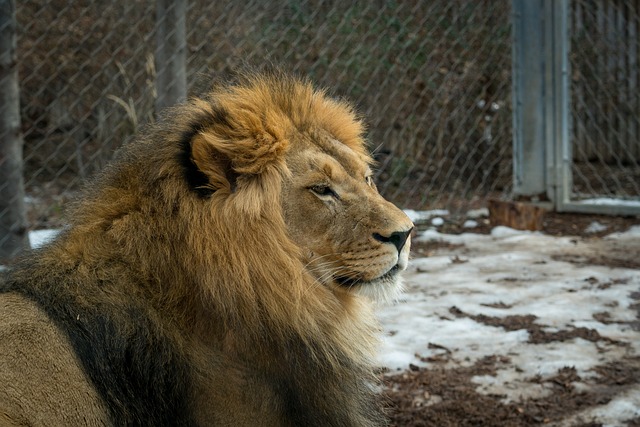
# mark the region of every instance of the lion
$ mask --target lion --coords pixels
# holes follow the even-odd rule
[[[373,160],[366,148],[363,123],[347,101],[333,98],[304,79],[279,72],[246,72],[231,82],[214,84],[209,92],[174,108],[119,150],[111,164],[89,183],[70,213],[69,224],[52,243],[18,260],[0,287],[0,425],[88,425],[371,426],[386,423],[377,393],[375,358],[378,329],[373,310],[378,301],[393,299],[401,286],[401,271],[407,268],[412,223],[406,215],[377,192],[372,173]]]

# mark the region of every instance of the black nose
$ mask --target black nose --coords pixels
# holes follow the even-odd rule
[[[378,233],[374,233],[373,236],[374,239],[384,243],[392,243],[397,249],[399,253],[405,244],[413,228],[406,231],[393,232],[388,236],[384,236]]]

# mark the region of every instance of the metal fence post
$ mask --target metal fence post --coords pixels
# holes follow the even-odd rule
[[[557,211],[565,211],[571,197],[572,187],[572,147],[569,130],[570,110],[569,81],[569,22],[568,18],[569,0],[543,0],[544,13],[545,51],[545,84],[545,138],[547,142],[547,193]]]
[[[23,164],[23,157],[22,150],[23,146],[20,123],[19,90],[16,56],[16,5],[15,0],[0,0],[0,260],[8,259],[23,249],[29,247],[27,228],[24,184],[22,172]]]
[[[186,8],[187,0],[156,0],[156,46],[155,57],[156,79],[156,90],[157,96],[155,104],[156,115],[163,109],[186,99],[187,88],[186,79]]]
[[[546,183],[545,162],[546,154],[544,126],[544,33],[542,15],[542,7],[544,0],[512,0],[513,20],[513,121],[514,143],[513,150],[514,164],[513,191],[516,198],[545,198],[547,190]]]
[[[550,200],[558,211],[568,200],[571,187],[571,149],[568,130],[569,116],[568,54],[569,48],[568,15],[568,0],[513,0],[513,53],[514,195],[518,198],[526,198],[534,200]]]

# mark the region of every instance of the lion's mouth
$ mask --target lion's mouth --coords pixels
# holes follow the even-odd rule
[[[365,280],[361,278],[354,278],[343,276],[336,276],[334,279],[339,285],[344,287],[351,288],[357,286],[362,286],[374,283],[383,283],[397,275],[401,267],[397,264],[382,275],[375,278],[371,280]]]

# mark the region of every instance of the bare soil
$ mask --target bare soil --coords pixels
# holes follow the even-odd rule
[[[494,355],[480,360],[472,366],[450,368],[446,351],[429,360],[429,369],[411,365],[409,370],[398,374],[383,373],[384,393],[392,426],[498,426],[502,427],[519,426],[564,425],[571,415],[593,406],[606,404],[615,396],[632,386],[640,383],[640,357],[633,357],[596,367],[599,385],[586,391],[577,389],[574,385],[580,379],[575,369],[570,367],[561,368],[551,380],[545,378],[546,384],[552,384],[552,392],[545,397],[505,403],[504,396],[482,394],[471,380],[474,376],[493,375],[500,366],[509,363],[508,357]],[[600,238],[607,234],[626,231],[629,227],[640,224],[640,218],[550,213],[545,214],[543,232],[550,235],[576,237],[576,242],[585,239],[602,241],[603,249],[579,256],[569,253],[563,256],[570,262],[636,269],[640,270],[640,254]],[[485,316],[472,316],[453,306],[448,310],[452,316],[471,318],[477,322],[510,330],[527,329],[532,343],[561,342],[578,337],[586,340],[623,346],[628,345],[602,336],[595,330],[586,328],[573,328],[552,333],[546,332],[534,322],[537,318],[532,315],[507,316],[502,318]],[[435,251],[456,249],[454,245],[443,242],[423,242],[412,248],[417,256],[427,256]],[[462,226],[463,221],[446,220],[440,231],[450,233],[470,232]],[[492,227],[487,219],[481,219],[473,232],[488,233]],[[593,234],[585,231],[595,220],[607,229]],[[638,317],[631,325],[636,331],[640,326],[640,292],[637,293]],[[576,421],[573,425],[581,427],[595,427],[603,424],[586,421]],[[640,427],[640,417],[624,421],[628,427]],[[608,312],[598,313],[598,320],[605,324],[610,316]],[[597,286],[614,286],[616,283],[597,283]]]
[[[513,403],[501,403],[504,396],[479,394],[476,390],[478,385],[471,382],[471,378],[478,375],[493,375],[500,364],[509,363],[509,358],[490,356],[479,361],[472,366],[449,369],[436,366],[428,369],[415,367],[404,373],[384,378],[385,395],[389,402],[388,412],[393,426],[432,426],[436,427],[457,426],[494,426],[498,427],[551,425],[566,419],[567,415],[592,406],[606,404],[611,398],[639,380],[640,358],[629,359],[625,364],[609,364],[597,368],[601,387],[587,392],[576,390],[573,384],[581,379],[572,367],[563,368],[550,380],[554,388],[549,396]],[[640,418],[626,421],[628,426],[640,426]],[[575,336],[585,335],[591,339],[590,331],[576,331]],[[602,424],[588,423],[577,424],[582,427],[596,427]],[[555,337],[548,337],[549,341],[553,341]]]

